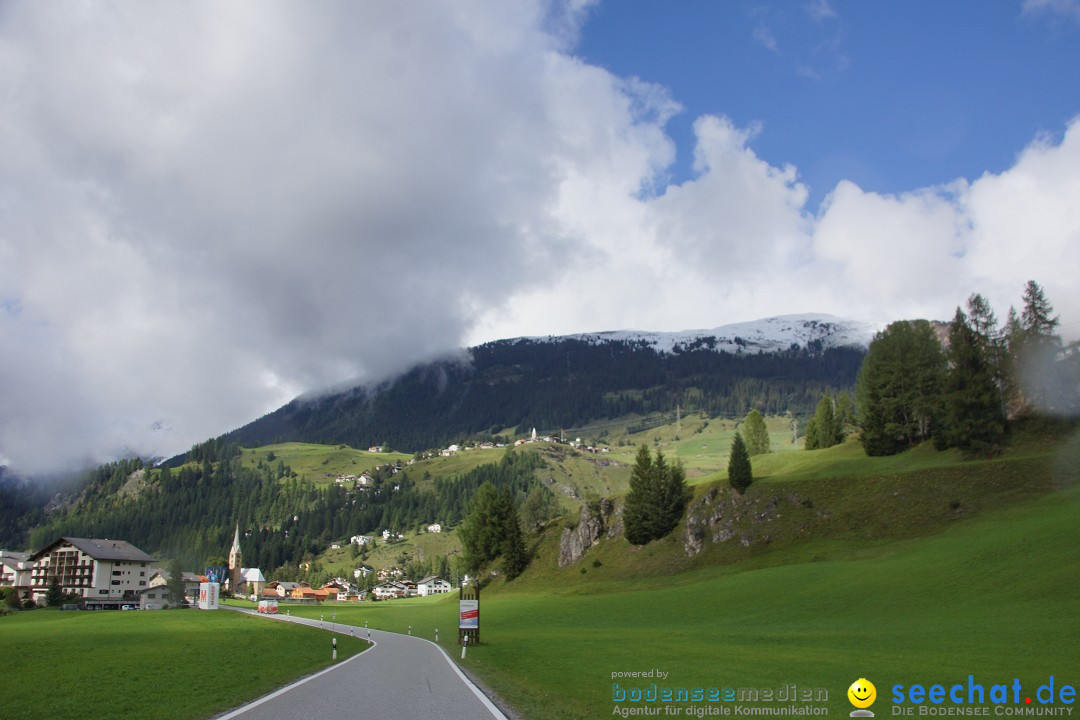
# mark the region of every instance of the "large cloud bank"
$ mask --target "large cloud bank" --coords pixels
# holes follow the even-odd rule
[[[170,453],[249,420],[298,393],[355,378],[375,378],[480,338],[634,327],[660,330],[702,327],[779,313],[819,311],[869,319],[948,315],[971,291],[982,291],[1004,311],[1029,277],[1040,280],[1067,322],[1080,314],[1072,276],[1080,260],[1080,122],[1071,124],[1060,138],[1036,138],[1005,173],[884,197],[841,182],[820,210],[811,209],[795,168],[768,165],[751,148],[757,128],[738,128],[722,116],[697,119],[696,178],[676,186],[663,183],[675,150],[663,127],[679,105],[661,88],[588,65],[570,54],[584,4],[476,2],[446,3],[6,3],[0,10],[0,462],[31,472],[111,457],[123,452]]]

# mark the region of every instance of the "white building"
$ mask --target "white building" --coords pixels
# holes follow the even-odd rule
[[[154,558],[127,542],[118,540],[61,537],[32,555],[29,560],[34,564],[31,580],[31,592],[36,603],[45,605],[45,597],[54,576],[59,578],[62,591],[78,594],[89,606],[115,606],[138,603],[137,592],[148,586],[150,566]]]
[[[418,596],[425,596],[450,592],[452,588],[451,584],[447,581],[435,576],[430,576],[419,581],[416,586]]]
[[[433,523],[427,527],[427,532],[432,533],[441,533],[442,529],[441,524],[437,523]]]

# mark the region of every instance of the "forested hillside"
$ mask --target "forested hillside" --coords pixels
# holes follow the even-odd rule
[[[152,553],[179,558],[189,567],[203,567],[208,559],[226,553],[236,524],[244,535],[245,564],[271,570],[287,564],[293,568],[323,552],[331,542],[388,529],[397,532],[434,522],[450,526],[461,522],[474,491],[486,481],[508,489],[519,506],[530,492],[550,494],[537,480],[533,471],[544,463],[535,452],[512,452],[468,472],[417,484],[406,469],[394,474],[388,468],[374,471],[372,487],[347,489],[339,485],[321,486],[297,475],[284,463],[262,462],[253,468],[241,463],[239,446],[213,440],[192,450],[197,459],[179,468],[150,469],[137,458],[102,466],[86,474],[84,490],[68,509],[53,514],[30,534],[29,546],[38,548],[60,535],[122,538]]]
[[[278,410],[227,435],[228,440],[250,447],[288,440],[359,447],[378,444],[411,451],[508,431],[522,434],[533,427],[548,431],[577,427],[602,418],[670,411],[702,412],[710,416],[742,417],[753,407],[766,414],[811,415],[824,392],[852,388],[865,350],[857,347],[824,348],[819,342],[774,353],[721,353],[704,345],[662,353],[642,342],[622,341],[589,342],[568,337],[546,341],[526,339],[499,341],[472,348],[471,361],[447,360],[418,366],[392,381],[375,387],[367,386],[316,399],[296,399]]]

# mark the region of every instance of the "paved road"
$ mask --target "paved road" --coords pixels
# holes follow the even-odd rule
[[[370,638],[376,646],[341,663],[219,717],[218,720],[295,720],[299,717],[379,718],[388,720],[430,717],[446,720],[506,720],[505,716],[466,678],[438,646],[428,640],[375,630],[370,630]],[[295,622],[347,634],[351,631],[365,639],[369,630],[301,618],[277,616],[277,620]]]

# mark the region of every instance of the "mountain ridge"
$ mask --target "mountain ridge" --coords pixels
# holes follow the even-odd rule
[[[291,441],[366,447],[378,445],[417,451],[464,439],[523,433],[528,428],[577,428],[596,419],[669,412],[698,412],[710,416],[741,417],[753,407],[767,414],[811,415],[822,393],[851,389],[874,328],[869,324],[816,313],[765,319],[708,330],[671,333],[617,331],[542,338],[523,337],[487,342],[447,358],[418,364],[382,383],[359,384],[338,391],[298,397],[280,408],[223,436],[248,447]]]
[[[618,341],[639,342],[650,346],[659,352],[670,352],[691,347],[710,339],[716,341],[706,346],[717,351],[737,352],[747,350],[761,350],[767,352],[789,348],[793,344],[804,346],[820,340],[827,347],[857,346],[867,347],[880,326],[871,322],[847,319],[825,313],[803,313],[767,317],[756,320],[731,323],[714,328],[676,331],[645,331],[630,329],[578,333],[559,336],[524,336],[507,339],[511,341],[523,340],[536,341],[572,339],[593,342]]]

